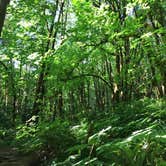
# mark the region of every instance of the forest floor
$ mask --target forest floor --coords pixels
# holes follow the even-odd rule
[[[96,113],[78,115],[78,121],[71,122],[67,119],[57,119],[53,122],[41,121],[38,125],[32,124],[33,125],[22,124],[15,129],[4,128],[0,129],[0,166],[46,166],[50,165],[65,166],[63,165],[71,166],[75,165],[79,166],[88,165],[117,165],[122,166],[126,165],[142,166],[147,165],[166,166],[166,123],[165,119],[166,115],[166,105],[165,100],[154,100],[149,98],[127,103],[120,103],[109,112]]]
[[[37,166],[38,161],[35,161],[33,155],[34,155],[36,154],[23,155],[19,153],[18,153],[17,149],[9,146],[4,146],[6,147],[0,148],[0,166],[34,166],[32,165]]]

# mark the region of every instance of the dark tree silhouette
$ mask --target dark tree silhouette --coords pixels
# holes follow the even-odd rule
[[[7,5],[9,4],[10,0],[1,0],[0,3],[0,35],[1,37],[2,30],[4,23],[6,13]]]

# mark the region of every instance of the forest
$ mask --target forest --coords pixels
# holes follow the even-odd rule
[[[160,0],[0,0],[0,166],[166,166],[166,41],[166,0]]]

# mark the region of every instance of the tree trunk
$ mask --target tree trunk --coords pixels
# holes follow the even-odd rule
[[[10,0],[1,0],[0,3],[0,37],[2,33],[2,29],[3,27],[6,14],[7,6],[8,5]]]

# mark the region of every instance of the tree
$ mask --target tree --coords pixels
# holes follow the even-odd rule
[[[7,9],[8,3],[9,5],[10,0],[1,0],[0,3],[0,35],[1,37],[2,30],[4,23]]]
[[[25,120],[34,115],[45,114],[50,114],[54,120],[56,116],[64,116],[70,112],[72,117],[73,112],[85,112],[85,110],[97,110],[109,111],[112,106],[122,101],[127,101],[146,96],[159,98],[165,95],[165,74],[164,65],[165,60],[164,55],[165,49],[164,45],[165,41],[165,32],[163,19],[154,15],[155,5],[158,13],[164,13],[163,2],[151,1],[144,2],[140,1],[131,3],[128,1],[72,1],[66,0],[62,1],[58,0],[48,1],[28,1],[18,0],[16,4],[10,3],[8,9],[9,17],[7,17],[5,26],[10,26],[10,28],[3,28],[3,34],[6,39],[6,43],[1,51],[1,55],[5,55],[0,59],[2,73],[1,75],[2,81],[7,83],[2,85],[2,106],[8,100],[6,110],[10,108],[14,118],[14,112]]]

